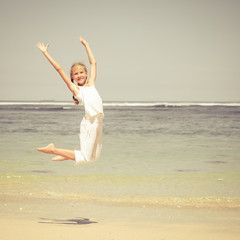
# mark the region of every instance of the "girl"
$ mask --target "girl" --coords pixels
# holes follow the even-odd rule
[[[77,163],[85,163],[97,160],[100,156],[102,145],[102,131],[103,109],[102,101],[95,87],[96,71],[96,62],[88,43],[84,39],[80,37],[79,39],[85,48],[87,53],[90,64],[90,72],[89,77],[87,82],[87,70],[84,64],[80,63],[75,63],[71,68],[71,74],[70,72],[71,79],[67,76],[58,63],[50,56],[48,52],[48,48],[49,44],[45,45],[42,43],[38,43],[37,46],[42,52],[55,69],[56,69],[66,84],[69,89],[73,94],[73,97],[75,104],[79,104],[79,102],[84,106],[85,110],[85,115],[81,122],[80,127],[80,151],[76,150],[72,150],[62,149],[56,148],[53,143],[43,148],[38,148],[37,150],[44,153],[59,155],[51,159],[55,161],[73,160]],[[73,82],[75,81],[77,85]]]

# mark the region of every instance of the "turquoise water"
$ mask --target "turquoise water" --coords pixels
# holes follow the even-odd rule
[[[58,162],[50,162],[51,156],[37,152],[36,148],[54,142],[57,147],[73,149],[79,148],[78,136],[79,126],[83,114],[82,110],[69,103],[46,102],[34,103],[1,103],[0,105],[1,119],[1,140],[0,175],[1,192],[6,195],[46,198],[93,199],[98,201],[129,202],[154,205],[162,204],[166,201],[173,204],[180,201],[189,202],[193,204],[222,202],[231,204],[237,202],[239,206],[240,188],[240,105],[236,104],[160,103],[105,103],[105,112],[103,142],[103,150],[100,160],[92,163],[76,166],[72,161]]]

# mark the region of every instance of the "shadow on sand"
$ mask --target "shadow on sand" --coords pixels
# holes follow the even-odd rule
[[[96,223],[98,222],[90,221],[89,219],[85,218],[65,219],[67,220],[59,219],[55,219],[43,218],[39,218],[43,221],[41,221],[37,223],[53,224],[58,224],[75,225],[82,225]]]

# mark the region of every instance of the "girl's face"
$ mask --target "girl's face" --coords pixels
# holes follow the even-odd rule
[[[80,65],[77,65],[73,67],[71,73],[71,78],[75,81],[81,86],[82,86],[86,83],[87,77],[87,73],[84,67]]]

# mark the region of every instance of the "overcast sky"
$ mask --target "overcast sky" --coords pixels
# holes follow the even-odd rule
[[[104,101],[146,101],[240,101],[240,0],[121,0],[117,1],[103,0],[84,1],[80,0],[43,0],[39,1],[31,0],[1,0],[0,13],[1,38],[0,53],[0,100],[71,100],[71,94],[59,76],[36,47],[36,42],[50,43],[49,52],[68,74],[71,64],[77,61],[83,61],[89,67],[87,56],[84,48],[80,43],[77,37],[82,36],[88,41],[98,63],[96,85]]]

